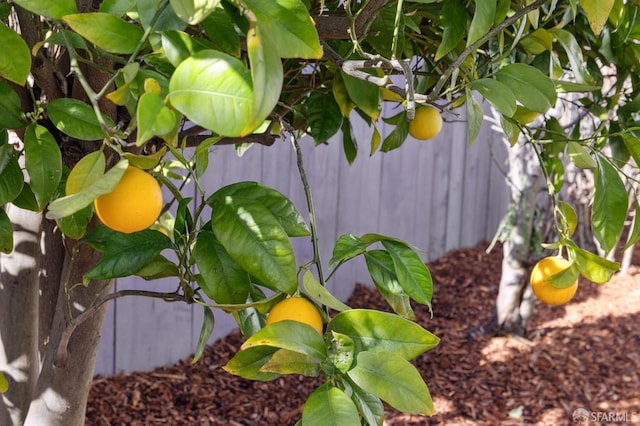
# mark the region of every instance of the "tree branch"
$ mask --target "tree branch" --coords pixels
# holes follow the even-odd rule
[[[325,40],[334,39],[349,39],[350,20],[347,16],[329,15],[318,15],[313,18],[316,24],[316,28],[320,38]],[[368,29],[380,10],[388,4],[391,0],[369,0],[357,14],[355,22],[355,36],[359,38],[365,35]]]

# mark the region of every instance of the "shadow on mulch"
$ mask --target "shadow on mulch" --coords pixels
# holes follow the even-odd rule
[[[605,287],[582,281],[575,300],[562,307],[536,306],[528,338],[507,337],[467,339],[469,329],[488,320],[494,305],[501,268],[501,250],[497,248],[487,255],[485,243],[473,248],[456,250],[428,265],[434,280],[433,319],[425,307],[416,307],[417,321],[441,338],[441,345],[413,361],[431,390],[436,413],[430,418],[387,411],[386,425],[574,425],[573,416],[581,408],[594,420],[606,420],[600,424],[640,424],[640,270],[633,266],[628,276],[617,276]],[[189,358],[175,365],[156,369],[151,372],[95,378],[87,409],[87,425],[203,425],[292,425],[299,419],[304,400],[320,383],[319,379],[289,375],[267,383],[248,381],[225,373],[221,368],[243,342],[242,336],[235,332],[208,348],[200,361],[192,366]],[[368,286],[359,284],[348,302],[350,306],[389,310],[382,298]]]

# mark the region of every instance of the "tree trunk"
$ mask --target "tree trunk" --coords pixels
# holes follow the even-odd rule
[[[1,280],[0,291],[0,368],[8,376],[10,388],[0,403],[0,425],[55,426],[84,426],[86,405],[94,370],[102,322],[105,310],[104,306],[75,330],[69,342],[67,361],[61,365],[56,365],[56,355],[63,332],[68,325],[70,318],[87,308],[102,293],[111,289],[105,282],[92,282],[87,287],[75,284],[82,282],[82,275],[97,261],[97,253],[86,245],[80,246],[72,257],[73,250],[65,248],[61,235],[56,231],[54,223],[42,219],[42,215],[8,206],[8,213],[15,226],[15,248],[13,254],[0,256]]]

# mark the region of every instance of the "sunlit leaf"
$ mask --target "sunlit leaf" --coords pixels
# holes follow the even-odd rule
[[[37,15],[45,16],[54,19],[60,19],[64,16],[70,14],[77,13],[77,9],[75,0],[15,0],[14,2],[23,8]]]
[[[303,276],[303,286],[306,292],[314,299],[326,306],[339,312],[351,309],[350,307],[339,300],[324,287],[320,284],[316,278],[307,269]]]
[[[628,195],[624,184],[618,172],[607,160],[597,155],[596,159],[598,167],[595,176],[595,188],[593,201],[592,216],[591,215],[594,236],[600,244],[601,248],[607,253],[612,250],[618,240],[623,229],[626,218],[628,205]]]
[[[278,349],[272,356],[260,369],[261,371],[282,374],[297,374],[312,377],[317,377],[320,371],[320,362],[302,353],[285,349]]]
[[[220,0],[170,0],[171,6],[178,16],[187,23],[191,25],[197,24],[204,20],[217,6],[220,2]]]
[[[440,16],[441,21],[443,28],[443,32],[442,41],[439,45],[435,57],[435,61],[439,60],[452,50],[463,38],[466,31],[468,15],[465,6],[461,0],[450,0],[443,3]]]
[[[261,371],[262,366],[268,362],[273,355],[280,348],[269,346],[255,346],[237,352],[222,368],[227,372],[244,378],[250,380],[268,381],[273,380],[281,376],[280,374]]]
[[[0,76],[15,83],[20,86],[24,85],[29,74],[31,66],[31,53],[29,48],[24,39],[14,31],[0,21],[0,45],[3,49],[3,53],[0,57]],[[0,101],[0,107],[7,101]],[[0,100],[4,96],[0,92]],[[0,123],[2,119],[2,115],[0,113]]]
[[[353,402],[345,392],[338,388],[327,383],[317,388],[309,395],[303,407],[301,426],[313,426],[317,425],[330,426],[359,425],[360,421],[357,409]]]
[[[72,29],[92,43],[101,48],[111,53],[128,54],[133,53],[136,49],[142,38],[144,32],[140,27],[108,13],[95,12],[64,15],[63,19]]]
[[[512,117],[516,110],[516,99],[510,88],[496,79],[486,78],[471,81],[471,87],[476,90],[498,111],[506,116]]]
[[[311,326],[301,322],[289,320],[283,320],[266,326],[248,339],[241,345],[241,351],[255,346],[270,346],[285,349],[307,355],[315,361],[323,361],[327,354],[327,351],[323,337]]]
[[[593,32],[597,36],[599,36],[607,20],[615,2],[615,0],[580,0],[579,3],[581,7],[585,12],[590,26]]]
[[[58,130],[74,138],[87,141],[100,140],[107,136],[99,121],[93,108],[89,105],[77,99],[69,98],[61,98],[51,101],[47,106],[47,112],[51,120]],[[110,128],[116,127],[113,121],[104,115],[102,117],[106,125]]]
[[[608,282],[614,274],[621,268],[619,263],[610,261],[587,251],[578,247],[571,247],[571,251],[573,252],[578,269],[585,278],[592,282],[600,284]]]
[[[374,394],[396,409],[406,413],[429,415],[433,414],[433,403],[428,389],[419,372],[413,365],[396,353],[374,352],[366,351],[358,354],[356,366],[348,372],[348,376],[359,386],[363,389]]]
[[[514,63],[503,67],[495,74],[497,79],[509,87],[519,102],[527,108],[533,111],[542,112],[546,112],[549,108],[555,104],[556,98],[555,84],[539,70],[529,65],[518,63]]]
[[[467,46],[472,45],[489,31],[493,24],[496,12],[496,8],[497,2],[494,0],[476,0],[474,13],[467,38]]]
[[[389,253],[393,261],[396,275],[399,283],[407,295],[419,303],[426,305],[431,312],[431,299],[433,292],[433,282],[429,271],[420,257],[410,248],[406,244],[387,240],[382,242],[384,247]]]
[[[475,99],[471,90],[470,89],[466,89],[467,98],[466,103],[467,122],[468,134],[467,138],[469,144],[472,144],[475,140],[480,132],[484,118],[484,112],[482,107],[479,102]]]

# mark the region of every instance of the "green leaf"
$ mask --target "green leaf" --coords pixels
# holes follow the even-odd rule
[[[377,151],[380,146],[382,142],[381,134],[380,133],[377,126],[374,121],[373,127],[373,131],[370,143],[371,148],[370,149],[370,155],[372,155]]]
[[[284,320],[266,326],[248,339],[241,345],[241,351],[256,346],[271,346],[307,355],[311,360],[319,362],[324,360],[327,355],[327,351],[323,337],[312,327],[304,323],[290,320]]]
[[[626,188],[617,170],[602,156],[598,155],[596,159],[598,167],[595,176],[595,189],[593,199],[593,205],[591,218],[594,235],[605,253],[610,252],[616,244],[624,227],[624,223],[626,219],[628,204],[628,196]]]
[[[207,49],[207,45],[197,38],[191,37],[188,33],[180,31],[166,31],[162,33],[162,47],[168,60],[176,67],[184,60],[196,52]]]
[[[169,277],[179,277],[180,273],[177,265],[161,255],[157,255],[155,258],[134,274],[148,281]]]
[[[30,185],[42,211],[57,189],[62,176],[62,155],[59,147],[56,141],[46,128],[36,124],[33,124],[27,127],[24,138],[25,160],[25,166],[30,178]]]
[[[289,237],[300,237],[309,235],[309,229],[301,214],[292,201],[288,199],[285,195],[274,189],[256,182],[248,181],[234,183],[219,189],[209,199],[207,203],[212,205],[218,202],[224,202],[224,197],[231,196],[253,200],[258,202],[268,209],[279,222]]]
[[[75,0],[15,0],[14,2],[23,8],[35,14],[58,20],[64,16],[70,14],[77,13],[78,9],[77,9]]]
[[[352,234],[344,234],[339,237],[333,249],[332,257],[329,261],[329,266],[337,263],[346,261],[364,253],[366,250],[367,245],[358,237]]]
[[[202,231],[198,235],[193,251],[193,257],[203,279],[201,286],[206,295],[218,303],[227,304],[246,302],[251,286],[251,280],[249,274],[236,263],[229,255],[224,248],[216,239],[212,232]]]
[[[632,134],[628,133],[623,133],[621,135],[624,146],[626,147],[630,154],[633,158],[636,164],[640,164],[640,140]]]
[[[353,127],[350,120],[345,120],[342,125],[343,145],[343,150],[347,161],[349,165],[352,165],[355,160],[357,155],[358,149],[357,141],[353,131]]]
[[[396,353],[374,352],[365,351],[358,354],[356,366],[348,372],[349,378],[366,391],[372,393],[388,403],[389,405],[402,412],[429,415],[433,415],[433,403],[429,391],[418,370],[410,363]]]
[[[378,119],[380,114],[381,100],[381,95],[380,88],[372,83],[366,81],[349,75],[343,72],[342,73],[342,79],[350,99],[354,102],[357,107],[374,120]]]
[[[334,296],[324,287],[318,282],[311,272],[307,270],[303,276],[303,286],[305,290],[310,296],[324,305],[339,312],[351,309],[350,307],[342,302]]]
[[[11,129],[15,129],[24,127],[26,123],[25,115],[22,111],[22,109],[19,96],[15,92],[10,85],[0,80],[0,128]],[[0,59],[1,62],[5,56],[3,55]],[[0,76],[2,73],[0,70]]]
[[[378,291],[389,304],[396,313],[407,319],[414,319],[415,315],[411,306],[410,299],[399,284],[395,271],[393,261],[389,253],[383,250],[370,250],[365,253],[365,259],[368,271]]]
[[[282,376],[279,374],[261,371],[262,366],[268,362],[275,352],[279,350],[277,347],[265,346],[256,346],[237,352],[222,368],[227,372],[249,380],[270,381]]]
[[[443,29],[442,41],[439,45],[434,60],[438,61],[453,49],[461,42],[465,34],[467,26],[467,14],[465,6],[461,0],[450,0],[443,3],[441,11],[440,18]]]
[[[232,55],[239,58],[241,49],[240,36],[237,31],[232,19],[223,7],[218,7],[201,23],[210,41],[212,42],[216,49]]]
[[[580,0],[579,3],[582,8],[585,12],[590,26],[593,32],[597,36],[599,36],[605,24],[614,5],[615,0]]]
[[[331,345],[328,356],[330,361],[337,370],[345,374],[351,367],[355,359],[355,346],[354,342],[350,337],[343,334],[332,331],[331,334]]]
[[[485,78],[472,81],[470,85],[473,89],[478,91],[484,98],[502,114],[509,117],[513,116],[516,110],[516,99],[510,88],[506,85],[495,79],[489,78]]]
[[[337,314],[329,323],[327,329],[348,336],[355,342],[357,351],[392,352],[408,360],[412,360],[419,355],[435,347],[439,342],[439,338],[416,323],[394,314],[379,311],[363,309],[352,309]]]
[[[296,273],[296,262],[292,246],[285,231],[275,216],[259,202],[234,196],[226,196],[222,201],[213,204],[212,227],[215,235],[231,257],[248,272],[255,277],[265,286],[275,291],[281,291],[291,294],[298,288]]]
[[[384,407],[380,398],[373,394],[364,390],[350,380],[348,384],[351,391],[351,397],[363,418],[366,421],[368,425],[383,425],[384,421]]]
[[[0,57],[0,76],[21,86],[25,84],[31,68],[31,53],[29,48],[24,39],[14,31],[0,21],[0,46],[3,46],[3,53]],[[0,93],[0,100],[2,96]]]
[[[91,186],[104,176],[106,164],[106,157],[102,151],[95,151],[86,155],[78,161],[67,177],[66,188],[66,195],[71,195],[79,192]]]
[[[11,253],[13,249],[13,229],[11,221],[6,212],[4,208],[0,208],[0,252],[7,254]],[[2,392],[0,388],[0,393]]]
[[[388,240],[381,243],[390,254],[394,264],[396,275],[401,286],[407,295],[419,303],[426,305],[431,312],[431,299],[433,291],[433,282],[429,271],[420,257],[410,248],[406,244]]]
[[[600,284],[608,282],[611,278],[620,268],[620,263],[610,261],[587,251],[578,247],[572,246],[570,249],[575,258],[575,262],[581,274],[587,279],[592,282]]]
[[[480,132],[484,118],[484,112],[482,107],[479,102],[475,99],[471,90],[467,87],[466,92],[466,110],[467,116],[468,138],[468,143],[472,144],[475,140]]]
[[[475,12],[469,28],[469,33],[467,37],[467,47],[473,44],[477,41],[489,31],[493,24],[496,13],[497,2],[494,0],[476,0],[475,5]]]
[[[146,92],[139,99],[136,113],[138,126],[136,145],[141,146],[154,136],[163,136],[172,133],[176,128],[179,122],[179,117],[174,111],[166,107],[158,94],[151,92]]]
[[[590,154],[588,150],[584,146],[577,142],[571,141],[567,141],[567,152],[571,160],[577,167],[585,169],[593,169],[597,168],[597,163]]]
[[[203,50],[186,59],[177,67],[170,80],[168,97],[173,106],[196,124],[224,136],[236,137],[241,135],[251,119],[253,104],[253,91],[250,74],[242,61],[221,52],[210,50]]]
[[[555,104],[556,98],[555,84],[551,80],[540,71],[532,66],[520,63],[514,63],[503,67],[495,74],[497,79],[511,89],[517,100],[525,107],[530,110],[543,113]]]
[[[576,213],[572,206],[566,202],[561,201],[558,203],[558,207],[561,217],[563,227],[566,231],[566,236],[571,236],[574,232],[578,224],[578,218]]]
[[[357,409],[354,403],[344,391],[328,383],[325,383],[312,392],[307,399],[303,407],[301,426],[314,426],[318,425],[331,426],[360,425],[360,420]]]
[[[93,206],[89,205],[84,208],[70,215],[55,219],[56,223],[60,230],[64,235],[73,239],[80,239],[85,235],[87,228],[93,216]]]
[[[211,309],[207,306],[203,306],[204,312],[203,322],[197,345],[192,361],[192,364],[196,363],[201,357],[203,353],[209,339],[213,331],[215,323],[215,318],[213,313]]]
[[[571,69],[576,79],[576,82],[580,84],[585,84],[592,83],[593,79],[589,74],[582,54],[582,50],[575,36],[569,31],[560,28],[556,28],[551,30],[552,33],[564,49],[567,55]]]
[[[101,126],[94,110],[91,106],[79,100],[70,98],[60,98],[52,101],[46,106],[49,117],[58,130],[76,139],[90,141],[97,140],[101,140],[108,136]],[[103,118],[107,126],[111,128],[115,127],[113,121],[103,114]]]
[[[269,37],[271,45],[277,48],[278,55],[282,58],[320,59],[323,54],[318,35],[313,22],[305,5],[299,0],[274,0],[270,1],[256,0],[242,0],[241,3],[252,11],[257,19],[257,25],[261,28],[262,34]]]
[[[388,152],[395,149],[399,148],[406,140],[409,135],[409,122],[406,118],[406,112],[403,111],[400,115],[402,116],[397,122],[395,127],[385,138],[382,143],[381,150],[383,152]]]
[[[571,266],[561,271],[550,276],[547,280],[553,287],[561,289],[571,287],[578,279],[580,274],[578,265],[576,263],[572,263]]]
[[[13,147],[6,145],[8,150],[12,151],[12,155],[6,160],[7,162],[5,166],[0,173],[0,206],[1,206],[14,200],[21,192],[24,185],[24,176],[19,163],[13,152],[14,151]]]
[[[633,225],[631,231],[627,239],[627,241],[623,249],[626,250],[633,245],[639,241],[640,241],[640,204],[637,199],[634,199],[634,204]]]
[[[84,242],[104,253],[97,264],[85,274],[85,280],[103,280],[129,276],[134,274],[156,258],[161,251],[172,246],[170,239],[162,233],[154,230],[145,230],[129,234],[115,232],[103,226],[92,229],[83,239]]]
[[[217,7],[221,0],[170,0],[170,3],[177,16],[190,25],[195,25],[201,22]]]
[[[284,349],[280,349],[273,354],[273,355],[260,369],[260,371],[281,374],[297,374],[312,377],[317,377],[320,371],[320,362],[302,353]]]
[[[553,34],[545,28],[538,28],[519,41],[519,45],[523,48],[530,54],[535,55],[539,55],[547,51],[552,51],[554,38]]]
[[[136,50],[145,32],[138,26],[108,13],[95,12],[93,13],[84,13],[65,15],[63,19],[73,30],[98,47],[111,53],[122,54],[131,54]]]
[[[120,180],[128,166],[128,161],[124,159],[120,161],[100,178],[92,183],[87,187],[78,192],[55,200],[50,203],[46,217],[49,219],[57,219],[68,216],[90,205],[98,196],[110,193]]]
[[[306,101],[307,111],[307,115],[310,131],[316,145],[324,143],[337,133],[341,128],[343,121],[343,116],[333,94],[314,91],[308,97]]]

